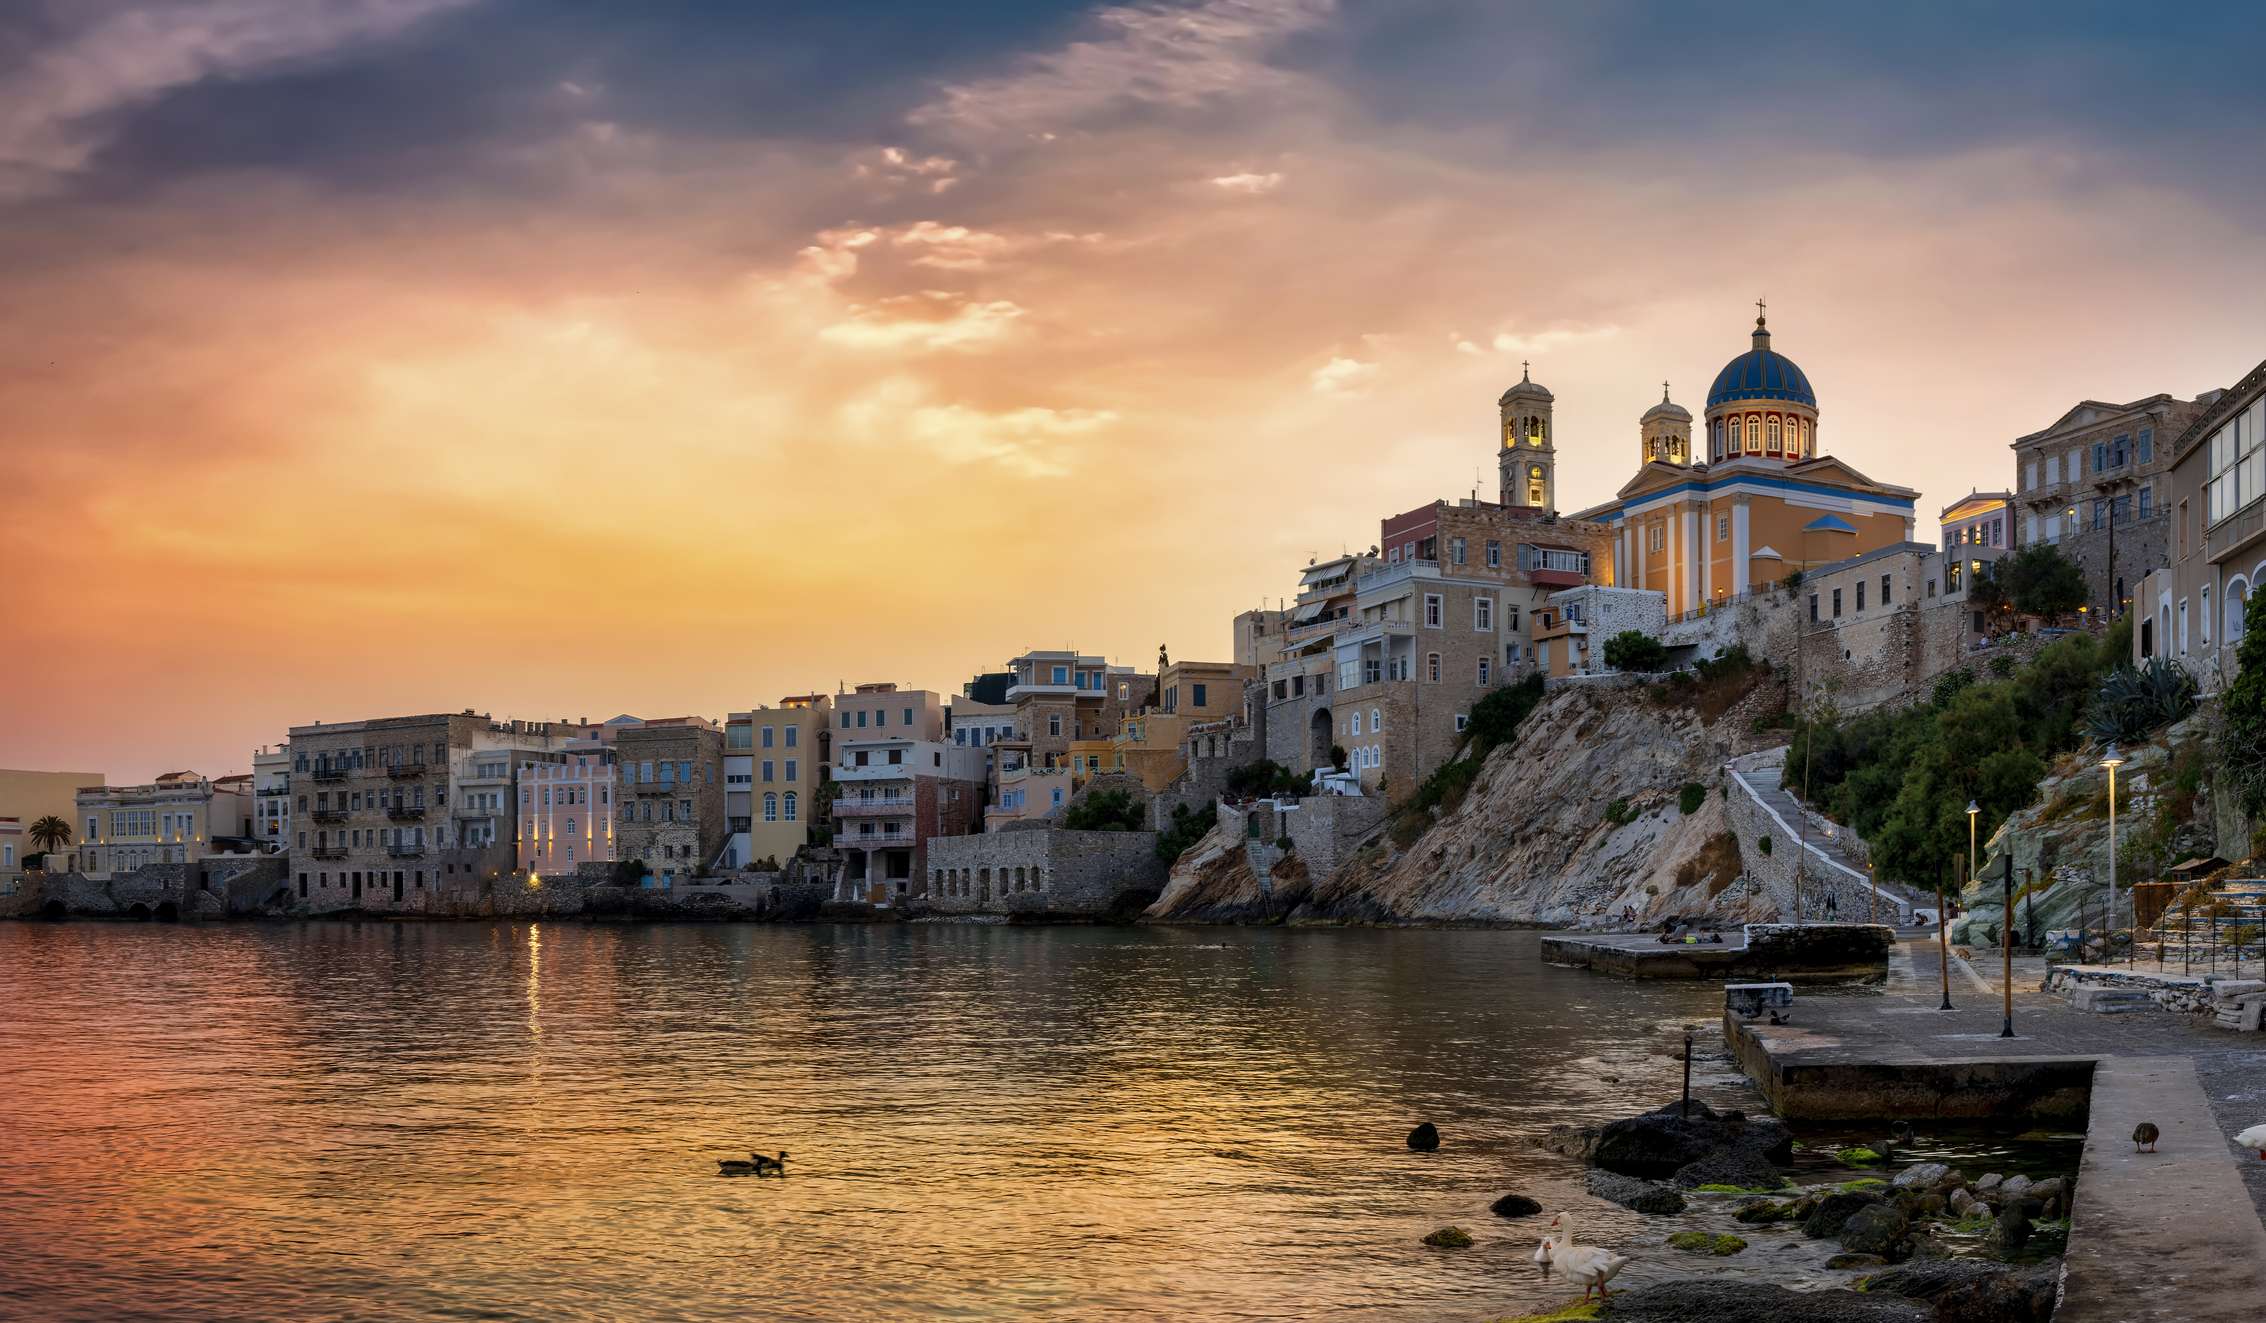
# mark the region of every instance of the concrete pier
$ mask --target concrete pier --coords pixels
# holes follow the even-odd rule
[[[1754,980],[1805,982],[1882,981],[1886,976],[1896,930],[1881,924],[1753,924],[1725,930],[1721,942],[1663,943],[1657,934],[1554,934],[1541,939],[1542,955],[1548,962],[1615,976],[1632,978]]]

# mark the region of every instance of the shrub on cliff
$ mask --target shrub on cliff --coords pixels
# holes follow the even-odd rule
[[[1261,759],[1229,770],[1224,779],[1225,788],[1230,796],[1238,798],[1256,798],[1280,794],[1293,795],[1305,793],[1309,788],[1307,779],[1274,761]]]
[[[1519,683],[1494,690],[1475,703],[1468,717],[1458,753],[1421,782],[1410,798],[1395,810],[1418,823],[1434,809],[1453,810],[1477,776],[1488,756],[1497,748],[1514,743],[1523,722],[1541,702],[1545,691],[1542,676],[1532,673]],[[1399,843],[1403,830],[1396,827],[1394,838]]]
[[[2086,715],[2087,731],[2096,741],[2137,743],[2194,712],[2199,687],[2185,668],[2160,655],[2135,666],[2128,663],[2114,667],[2099,684]]]
[[[649,867],[640,859],[620,859],[613,867],[611,880],[615,886],[638,887],[649,873]]]
[[[1168,825],[1159,834],[1154,849],[1159,860],[1169,867],[1188,849],[1212,829],[1216,822],[1216,806],[1207,802],[1201,809],[1193,810],[1185,804],[1175,806]]]
[[[1665,668],[1669,651],[1660,641],[1640,631],[1631,629],[1620,632],[1605,641],[1603,655],[1604,663],[1612,669],[1629,672],[1656,672]]]

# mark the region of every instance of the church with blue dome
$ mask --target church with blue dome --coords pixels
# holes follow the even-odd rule
[[[1709,386],[1697,436],[1691,412],[1671,400],[1668,390],[1639,419],[1639,470],[1610,501],[1566,516],[1601,538],[1606,565],[1592,564],[1592,580],[1603,585],[1661,592],[1670,617],[1727,603],[1806,571],[1911,540],[1917,492],[1875,481],[1819,449],[1819,398],[1805,370],[1776,349],[1760,302],[1748,349],[1724,364]],[[1501,503],[1556,520],[1553,396],[1528,373],[1502,397]]]

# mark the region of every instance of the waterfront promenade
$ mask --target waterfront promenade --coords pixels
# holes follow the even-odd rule
[[[2014,1039],[2001,1038],[2003,1007],[1999,962],[1951,959],[1950,1010],[1941,1010],[1945,981],[1934,943],[1915,934],[1897,943],[1887,984],[1877,990],[1802,994],[1790,1024],[1726,1026],[1733,1050],[1781,1114],[1851,1117],[1885,1103],[1897,1114],[1983,1120],[2011,1109],[2088,1118],[2063,1284],[2062,1321],[2252,1319],[2266,1286],[2266,1167],[2229,1142],[2234,1131],[2266,1120],[2266,1058],[2256,1035],[2213,1030],[2205,1017],[2166,1012],[2107,1015],[2079,1012],[2039,989],[2044,962],[2030,958],[2014,963]],[[2163,1131],[2157,1153],[2133,1153],[2132,1128],[2146,1120]]]

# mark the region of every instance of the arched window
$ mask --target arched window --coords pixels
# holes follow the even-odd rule
[[[565,823],[565,832],[570,836],[574,834],[577,826],[575,818],[569,816]]]
[[[1750,454],[1762,454],[1762,424],[1758,415],[1748,415],[1745,425],[1746,452]]]
[[[797,792],[789,791],[783,794],[783,814],[784,820],[791,822],[798,820],[798,797]]]
[[[1530,416],[1526,421],[1526,433],[1529,446],[1534,447],[1540,447],[1545,444],[1545,427],[1542,419],[1538,416]]]
[[[2250,586],[2241,576],[2228,581],[2223,605],[2225,617],[2222,643],[2232,646],[2242,638]]]
[[[1427,654],[1428,674],[1428,680],[1432,682],[1440,681],[1441,655],[1437,652],[1431,652]]]
[[[773,792],[766,792],[763,797],[763,820],[768,821],[778,821],[778,795]]]
[[[1774,415],[1769,418],[1766,425],[1766,452],[1771,455],[1779,455],[1783,453],[1780,419]]]

